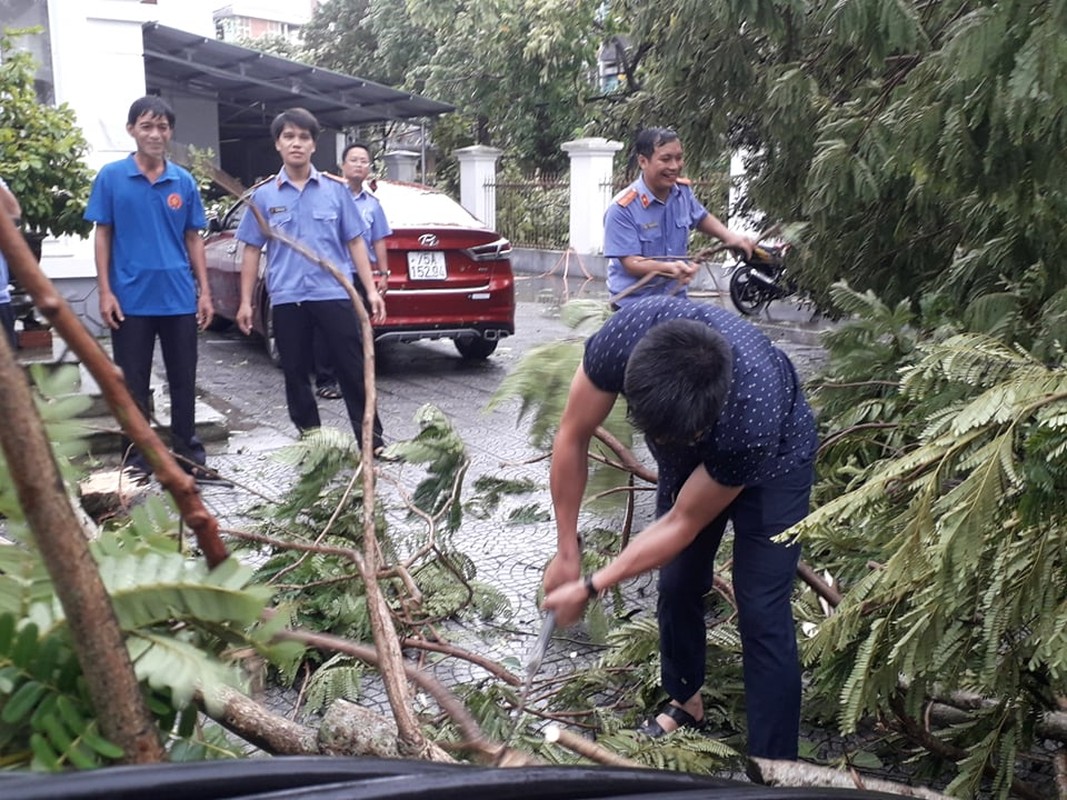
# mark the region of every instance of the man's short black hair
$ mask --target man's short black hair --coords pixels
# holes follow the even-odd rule
[[[702,437],[715,425],[728,396],[732,379],[732,350],[725,337],[701,321],[681,319],[667,321],[650,329],[636,345],[628,360],[624,376],[624,392],[628,405],[628,417],[650,439],[658,443],[689,444]]]
[[[284,128],[288,124],[300,129],[309,131],[313,139],[317,139],[321,129],[317,120],[313,114],[305,109],[297,107],[285,110],[276,116],[271,124],[270,130],[273,140],[278,140]]]
[[[131,104],[128,114],[127,125],[134,126],[141,117],[147,115],[153,118],[160,117],[165,117],[170,127],[174,128],[176,121],[175,113],[169,104],[160,97],[151,95],[139,98]]]
[[[347,155],[352,149],[359,148],[364,150],[367,154],[369,160],[373,161],[374,157],[369,145],[361,141],[354,141],[346,145],[341,154],[341,162],[343,163],[347,157]]]
[[[658,127],[642,129],[636,137],[634,147],[637,154],[647,158],[651,158],[656,148],[660,147],[671,142],[679,140],[678,134],[670,128]]]

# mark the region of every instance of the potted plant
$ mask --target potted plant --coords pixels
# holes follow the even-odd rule
[[[30,53],[17,47],[17,42],[21,37],[40,34],[41,28],[5,29],[0,36],[0,173],[21,204],[23,230],[32,251],[40,260],[42,239],[47,236],[88,235],[92,226],[82,218],[94,175],[84,160],[88,150],[88,144],[80,127],[76,124],[74,111],[66,104],[54,106],[39,102],[35,87],[36,61]],[[28,313],[22,315],[25,330],[39,325],[27,302]]]

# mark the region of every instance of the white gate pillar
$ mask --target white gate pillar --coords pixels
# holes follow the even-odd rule
[[[384,155],[385,171],[387,179],[401,182],[414,183],[416,179],[416,168],[420,158],[419,153],[403,150],[389,151]]]
[[[570,156],[570,214],[569,218],[570,246],[579,254],[600,254],[603,249],[603,216],[613,196],[612,183],[614,154],[623,148],[623,143],[600,137],[591,137],[564,142],[560,148]]]
[[[460,165],[460,204],[489,227],[495,229],[496,225],[496,193],[495,189],[496,165],[503,151],[497,148],[484,145],[474,145],[454,151]]]

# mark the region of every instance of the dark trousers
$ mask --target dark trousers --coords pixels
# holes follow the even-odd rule
[[[337,381],[333,368],[328,345],[323,334],[316,332],[313,338],[314,371],[314,382],[317,389],[336,385]]]
[[[286,397],[290,418],[301,432],[320,427],[321,421],[311,382],[311,374],[315,371],[314,340],[317,335],[324,343],[346,405],[347,410],[357,441],[362,447],[362,422],[365,406],[362,342],[357,314],[347,299],[280,304],[273,307],[274,329],[286,385]],[[382,426],[375,411],[372,443],[375,448],[382,444]]]
[[[711,589],[714,560],[728,519],[734,523],[733,576],[743,654],[743,669],[748,727],[748,754],[773,759],[797,759],[801,692],[801,676],[790,600],[800,551],[799,545],[775,544],[771,539],[807,515],[814,470],[809,465],[766,483],[746,488],[720,516],[707,526],[687,548],[660,570],[658,608],[663,687],[672,698],[681,702],[693,696],[704,685],[706,637],[704,595]]]
[[[111,332],[114,362],[122,369],[127,386],[138,406],[147,417],[149,412],[150,383],[155,339],[159,339],[169,390],[171,409],[171,431],[172,447],[177,454],[198,464],[205,464],[205,449],[195,433],[195,386],[197,359],[197,326],[195,314],[168,316],[143,316],[127,315],[119,327]],[[128,460],[128,465],[142,469],[150,469],[142,454],[135,451]],[[130,445],[126,440],[124,450]]]
[[[15,328],[15,317],[11,302],[0,303],[0,324],[8,340],[13,351],[18,350],[18,343]]]

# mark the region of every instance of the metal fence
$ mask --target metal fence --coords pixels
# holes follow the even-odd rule
[[[570,187],[568,174],[556,175],[539,174],[518,179],[508,178],[500,175],[484,184],[488,208],[496,208],[495,228],[498,232],[509,239],[514,246],[537,249],[566,250],[570,245]],[[707,180],[694,180],[691,185],[697,197],[710,212],[722,219],[725,215],[727,204],[728,177],[724,175]],[[633,181],[617,175],[611,182],[602,185],[605,207],[614,195]]]
[[[729,175],[723,174],[707,179],[691,180],[691,187],[696,197],[708,211],[720,219],[725,219],[728,211],[728,201]],[[633,182],[635,178],[629,178],[624,175],[616,175],[613,179],[611,187],[611,197],[613,197]]]
[[[564,250],[569,246],[569,176],[536,175],[517,180],[496,180],[485,184],[487,199],[491,201],[491,193],[495,194],[496,208],[496,230],[509,239],[514,246],[528,248]]]

